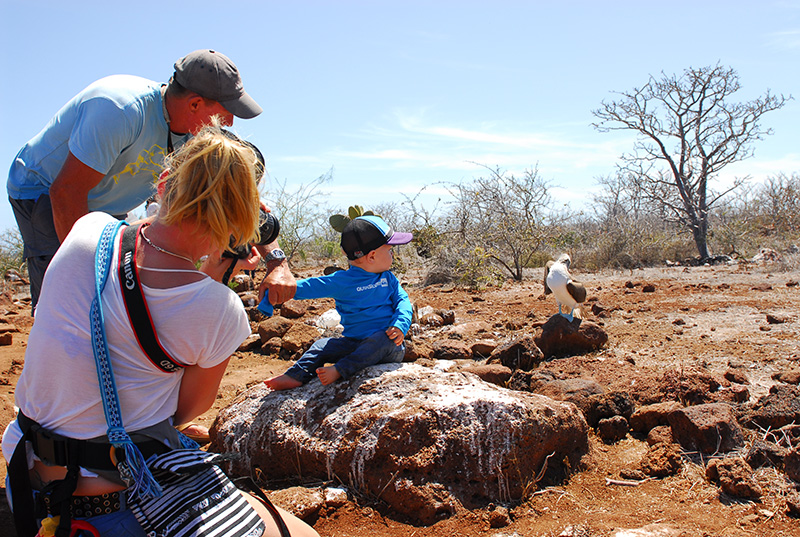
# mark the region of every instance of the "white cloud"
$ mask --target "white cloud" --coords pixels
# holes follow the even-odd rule
[[[767,41],[769,46],[774,50],[788,51],[800,49],[800,30],[790,30],[788,31],[774,32],[767,35]]]
[[[580,170],[591,173],[591,168],[611,168],[614,160],[631,144],[630,139],[597,134],[599,141],[590,141],[566,138],[558,134],[559,126],[547,126],[549,132],[504,125],[500,122],[487,122],[470,126],[444,124],[427,121],[427,110],[420,109],[414,112],[399,111],[389,120],[379,126],[372,125],[356,135],[363,143],[365,149],[357,151],[332,150],[331,157],[367,161],[382,161],[395,167],[407,168],[416,165],[452,170],[475,171],[476,163],[508,169],[529,168],[538,165],[541,171],[547,174],[568,170]]]

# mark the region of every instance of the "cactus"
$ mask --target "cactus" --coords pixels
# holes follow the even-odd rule
[[[341,214],[334,214],[329,217],[329,222],[333,229],[340,233],[344,230],[345,226],[352,220],[360,216],[379,216],[369,209],[365,211],[363,207],[358,205],[348,207],[347,215]]]

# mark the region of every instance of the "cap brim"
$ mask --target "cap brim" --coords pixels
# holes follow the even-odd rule
[[[387,242],[387,244],[394,245],[399,245],[406,244],[412,241],[413,237],[411,233],[394,232],[391,237]]]
[[[244,119],[250,119],[255,117],[262,113],[262,109],[248,93],[244,92],[241,96],[236,99],[225,101],[219,101],[221,105],[235,116]]]

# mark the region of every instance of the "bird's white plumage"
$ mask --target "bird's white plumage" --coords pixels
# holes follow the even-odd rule
[[[582,317],[582,310],[580,306],[580,302],[573,296],[567,284],[574,283],[569,272],[570,258],[567,254],[562,254],[549,268],[545,281],[546,286],[551,290],[558,304],[560,314],[562,306],[569,312],[566,316],[571,320],[573,311],[577,308]]]

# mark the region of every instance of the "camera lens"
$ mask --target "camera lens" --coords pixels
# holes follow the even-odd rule
[[[259,229],[260,238],[257,244],[262,245],[270,244],[279,236],[280,226],[278,219],[271,214],[261,209],[259,221],[261,222]]]
[[[279,235],[280,229],[279,220],[271,214],[260,208],[259,223],[259,240],[254,244],[261,245],[266,245],[275,241]],[[253,243],[242,245],[237,248],[232,247],[234,240],[232,236],[230,247],[232,251],[227,251],[223,252],[223,257],[237,257],[241,259],[245,259],[249,257]]]

